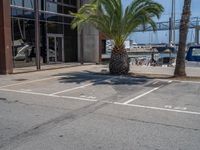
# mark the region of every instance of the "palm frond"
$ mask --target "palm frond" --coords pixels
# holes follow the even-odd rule
[[[154,30],[155,32],[156,30],[156,25],[153,19],[156,18],[154,17],[159,18],[164,9],[159,3],[157,3],[153,0],[133,0],[129,6],[124,10],[123,9],[122,0],[91,0],[90,3],[86,4],[81,7],[77,13],[71,13],[74,17],[73,21],[72,22],[72,28],[77,28],[75,27],[81,28],[86,24],[90,24],[97,28],[100,32],[104,33],[108,38],[113,39],[116,47],[120,47],[123,46],[124,42],[127,38],[139,25],[143,25],[150,24]]]

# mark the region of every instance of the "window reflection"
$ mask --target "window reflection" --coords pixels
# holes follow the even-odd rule
[[[34,0],[11,0],[11,4],[13,5],[25,7],[30,8],[34,8]]]
[[[69,17],[68,18],[69,12],[77,12],[76,4],[76,0],[39,0],[39,4],[40,14],[40,38],[41,44],[40,42],[41,58],[41,64],[46,64],[47,62],[48,41],[47,40],[49,34],[58,35],[62,36],[64,43],[60,42],[57,42],[58,53],[61,53],[61,44],[63,44],[64,51],[64,55],[58,55],[57,60],[62,61],[61,56],[65,56],[64,57],[64,61],[67,62],[77,61],[78,54],[77,49],[77,34],[76,30],[72,30],[70,26],[72,19],[73,18]],[[35,66],[36,53],[35,46],[35,29],[34,4],[34,0],[11,0],[12,8],[11,6],[12,22],[12,28],[13,50],[13,54],[14,66],[17,67]]]
[[[62,6],[55,3],[47,3],[47,7],[46,10],[49,11],[57,13],[62,13]]]
[[[11,3],[12,5],[23,6],[23,0],[11,0]]]
[[[30,8],[34,8],[34,0],[24,0],[24,7]]]
[[[12,24],[13,42],[13,55],[14,63],[15,67],[19,67],[30,66],[35,65],[35,58],[34,39],[35,34],[34,27],[34,21],[28,21],[20,19],[12,19]]]

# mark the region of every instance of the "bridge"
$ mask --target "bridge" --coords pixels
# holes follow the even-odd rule
[[[170,21],[167,21],[163,22],[158,22],[156,23],[157,29],[157,31],[169,30],[171,28]],[[193,17],[190,19],[189,28],[195,28],[200,26],[200,17]],[[150,25],[146,25],[144,26],[140,26],[134,31],[137,32],[152,31],[153,31],[152,27]],[[176,30],[179,29],[180,25],[180,20],[176,20],[175,23],[175,27],[174,27]]]
[[[172,28],[172,24],[171,21],[159,22],[156,23],[157,29],[157,31],[164,31],[169,30],[169,33],[172,29],[174,30],[178,30],[180,27],[180,20],[175,20],[173,27]],[[194,17],[190,18],[189,28],[191,29],[195,29],[195,43],[199,43],[199,38],[200,22],[200,17]],[[135,32],[153,31],[153,29],[150,25],[146,25],[144,26],[140,26],[133,31]]]

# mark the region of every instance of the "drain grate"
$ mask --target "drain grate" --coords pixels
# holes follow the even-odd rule
[[[13,79],[13,81],[25,81],[29,79],[27,79]]]

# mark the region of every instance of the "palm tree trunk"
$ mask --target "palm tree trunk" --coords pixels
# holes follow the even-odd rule
[[[187,39],[188,29],[190,17],[191,11],[190,13],[191,5],[191,0],[184,0],[184,3],[182,15],[180,25],[179,42],[178,54],[177,55],[176,66],[174,74],[175,77],[184,77],[186,76],[185,65],[185,52]]]
[[[109,66],[110,74],[119,75],[124,75],[128,74],[129,70],[129,60],[127,52],[124,47],[121,49],[119,49],[115,47],[114,48],[112,51],[110,62]]]

